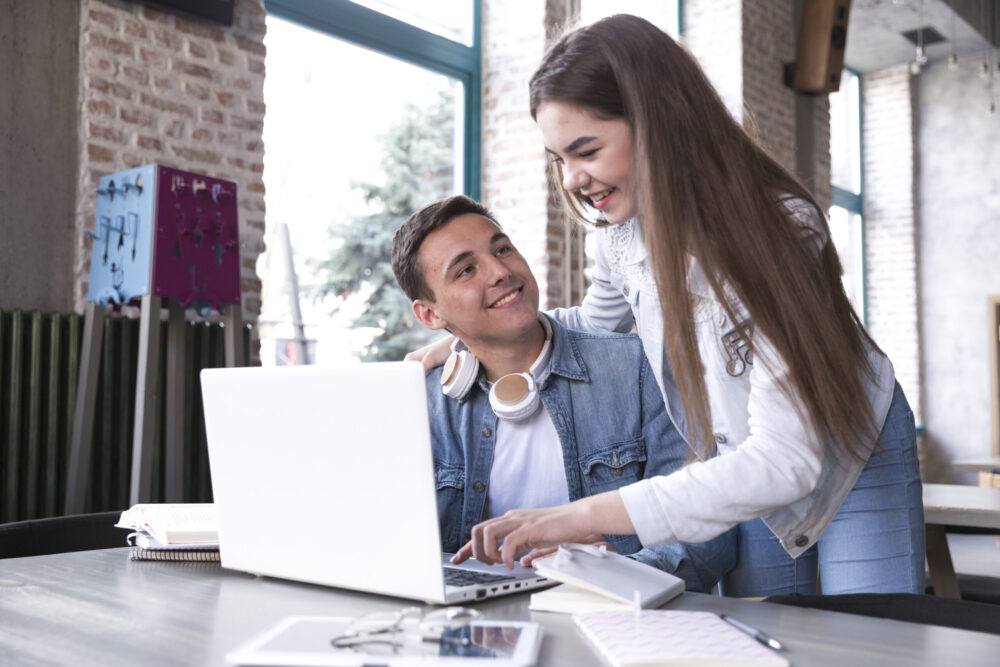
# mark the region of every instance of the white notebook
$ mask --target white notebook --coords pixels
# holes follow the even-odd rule
[[[613,667],[672,665],[698,665],[704,667],[715,665],[749,665],[767,667],[786,667],[789,663],[782,655],[766,647],[710,612],[645,610],[620,612],[600,612],[573,616],[574,622],[596,652]]]

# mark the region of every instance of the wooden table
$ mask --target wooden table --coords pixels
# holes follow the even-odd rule
[[[223,665],[225,653],[290,614],[353,616],[411,605],[409,601],[248,575],[223,569],[218,564],[129,561],[127,548],[0,560],[0,664],[108,665]],[[686,593],[665,606],[670,609],[709,611],[730,614],[776,637],[786,645],[784,655],[794,667],[840,665],[885,667],[889,665],[995,665],[1000,651],[1000,635],[692,593]],[[539,622],[545,631],[538,665],[584,667],[602,664],[575,631],[570,616],[528,611],[526,594],[518,594],[475,605],[488,618]]]
[[[927,558],[931,579],[936,595],[955,598],[961,597],[946,537],[946,526],[962,526],[982,528],[1000,529],[1000,488],[945,484],[923,484],[923,493]]]

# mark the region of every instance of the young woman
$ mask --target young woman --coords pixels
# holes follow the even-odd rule
[[[922,592],[924,573],[923,511],[912,414],[888,360],[864,330],[842,289],[841,266],[824,216],[810,193],[733,120],[696,62],[666,34],[642,19],[620,14],[568,34],[549,51],[530,82],[530,103],[567,208],[575,218],[597,224],[597,252],[591,287],[581,306],[554,312],[570,328],[624,331],[636,327],[663,391],[671,416],[699,459],[677,472],[559,507],[509,513],[478,525],[459,556],[510,563],[523,549],[546,547],[594,533],[636,533],[644,545],[708,539],[740,524],[739,566],[724,581],[725,594],[743,596],[817,592],[818,574],[823,592]]]

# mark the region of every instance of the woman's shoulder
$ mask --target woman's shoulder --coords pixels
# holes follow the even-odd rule
[[[829,228],[825,216],[812,201],[791,193],[784,193],[776,195],[776,202],[783,213],[790,222],[798,227],[803,239],[808,241],[818,250],[822,249],[829,240]]]

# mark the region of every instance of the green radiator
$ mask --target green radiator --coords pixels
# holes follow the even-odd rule
[[[84,319],[82,315],[0,310],[0,523],[61,515],[64,503],[69,444],[71,440]],[[86,512],[124,509],[128,506],[138,347],[139,320],[117,316],[105,318],[94,422],[93,452],[87,487]],[[184,502],[210,502],[211,493],[198,372],[203,368],[225,366],[223,331],[219,324],[186,323],[184,369],[184,406],[186,430],[184,437]],[[163,442],[165,401],[159,402],[153,456],[152,501],[163,501]],[[160,368],[161,396],[165,395],[166,322],[161,332]],[[249,350],[250,326],[244,328],[244,351]]]

